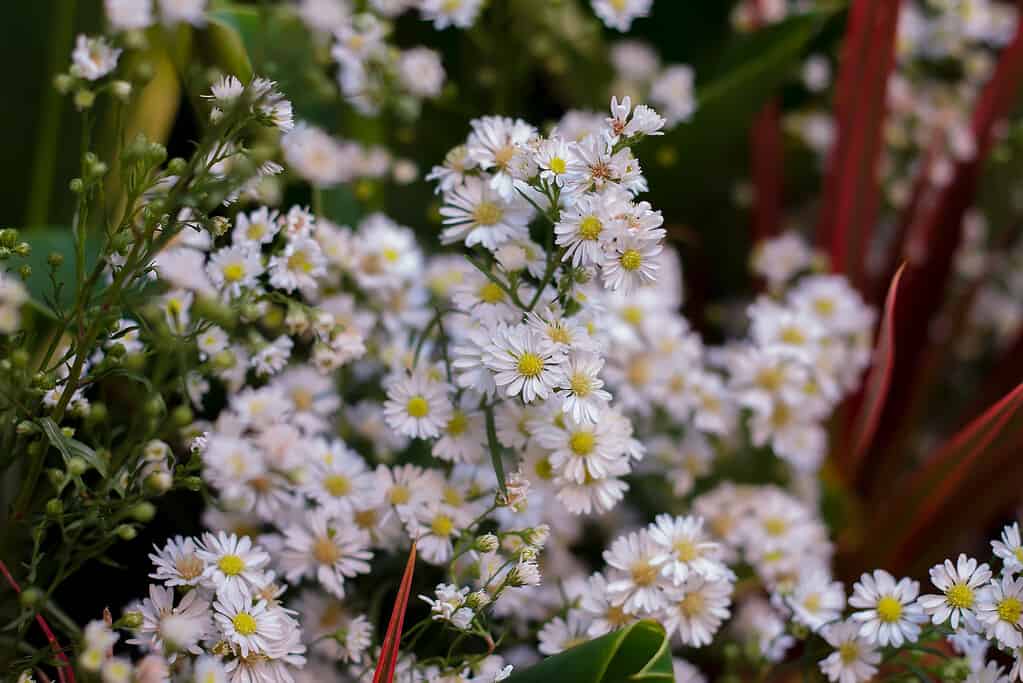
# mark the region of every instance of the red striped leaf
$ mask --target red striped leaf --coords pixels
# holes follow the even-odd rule
[[[392,611],[374,676],[373,683],[392,683],[398,659],[404,618],[410,595],[416,555],[416,542],[413,540],[409,555]]]
[[[37,613],[35,618],[61,665],[57,669],[58,680],[62,683],[75,683],[74,670],[62,647],[44,617]],[[0,572],[16,594],[22,592],[20,586],[13,577],[4,562],[0,559]]]

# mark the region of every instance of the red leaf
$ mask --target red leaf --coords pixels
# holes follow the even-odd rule
[[[373,683],[392,683],[399,654],[404,617],[410,595],[416,555],[416,542],[413,540],[408,559],[386,632],[376,670],[373,679]]]
[[[855,286],[862,286],[863,256],[873,230],[879,203],[877,170],[882,138],[888,80],[894,63],[895,40],[900,0],[852,0],[836,84],[835,113],[838,135],[829,162],[818,226],[821,244],[830,244],[831,265],[835,271],[847,274]]]
[[[75,683],[74,670],[56,637],[43,616],[37,613],[34,617],[38,623],[61,665],[57,670],[58,679],[62,683]],[[20,594],[21,588],[9,571],[5,563],[0,559],[0,573],[15,592]]]
[[[847,479],[852,483],[855,479],[864,455],[871,445],[879,424],[882,411],[889,391],[895,358],[895,339],[894,335],[896,303],[899,285],[905,265],[898,269],[890,284],[876,346],[873,355],[870,374],[865,382],[865,387],[850,440],[853,445],[844,468]]]
[[[753,229],[754,241],[758,242],[771,237],[778,233],[781,222],[781,210],[783,183],[783,144],[778,100],[771,100],[757,115],[753,123],[751,135],[751,167],[754,186]]]

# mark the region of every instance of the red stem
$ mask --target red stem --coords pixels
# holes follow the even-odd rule
[[[63,664],[56,670],[61,683],[75,683],[75,678],[73,668],[57,639],[55,635],[42,615],[37,613],[35,616],[36,620],[50,644],[57,658]],[[21,589],[19,585],[12,576],[4,562],[0,559],[0,573],[2,573],[8,583],[17,594],[21,594]],[[65,668],[67,669],[65,678]]]
[[[754,187],[753,235],[755,242],[760,242],[779,233],[781,222],[781,203],[783,187],[783,144],[778,101],[773,99],[758,112],[752,125],[751,144],[751,171]]]

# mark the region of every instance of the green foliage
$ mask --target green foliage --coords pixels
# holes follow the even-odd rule
[[[633,624],[623,629],[590,641],[547,659],[535,666],[515,673],[508,679],[509,683],[547,683],[566,681],[577,683],[623,683],[627,681],[674,681],[670,648],[667,636],[662,626],[654,621],[645,620]]]

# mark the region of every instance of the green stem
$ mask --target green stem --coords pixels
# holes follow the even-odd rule
[[[507,499],[507,492],[505,476],[502,457],[502,447],[497,439],[495,422],[493,410],[493,406],[489,403],[485,408],[487,441],[492,463],[502,496]]]

